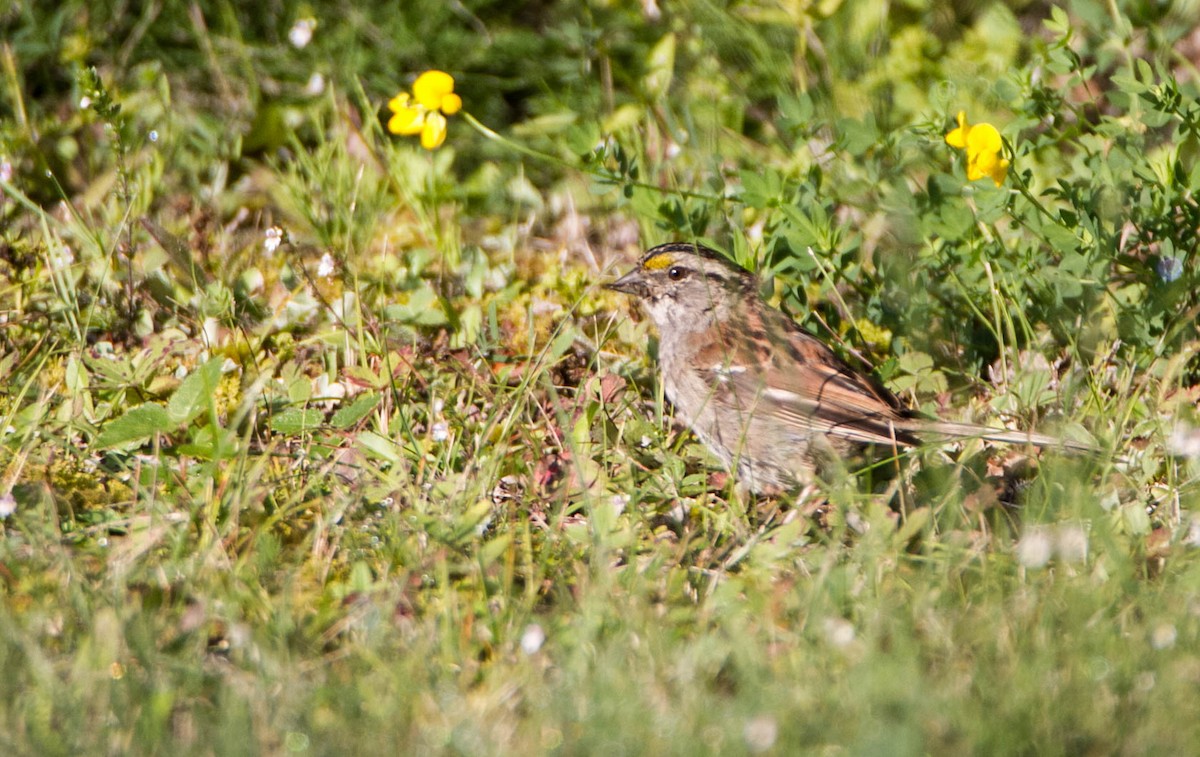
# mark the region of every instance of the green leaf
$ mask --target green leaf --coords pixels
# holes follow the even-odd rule
[[[855,119],[845,118],[837,122],[837,127],[838,142],[847,152],[856,157],[865,154],[868,150],[879,142],[880,136],[873,116],[869,114],[864,120],[860,121]]]
[[[444,308],[436,293],[428,284],[409,294],[407,302],[387,307],[385,313],[388,319],[407,324],[422,326],[438,326],[445,325],[448,321]]]
[[[947,381],[944,374],[936,368],[933,358],[924,352],[916,351],[910,351],[899,356],[898,365],[898,374],[892,379],[892,387],[898,391],[906,391],[913,388],[933,393],[947,390]]]
[[[330,424],[334,429],[346,429],[362,420],[380,403],[381,395],[374,393],[369,393],[360,397],[350,404],[339,408],[331,417]]]
[[[271,429],[280,433],[293,435],[316,429],[323,424],[324,414],[321,410],[292,408],[284,411],[272,418],[269,424]]]
[[[1075,233],[1069,228],[1063,225],[1048,223],[1041,228],[1040,230],[1054,250],[1060,251],[1073,250],[1079,246],[1079,240]]]
[[[1111,79],[1112,83],[1116,85],[1120,90],[1133,94],[1139,94],[1149,91],[1149,87],[1138,80],[1135,76],[1127,74],[1116,74]]]
[[[1053,6],[1050,9],[1051,18],[1042,22],[1046,29],[1059,35],[1067,35],[1071,29],[1070,20],[1066,12],[1061,7]]]
[[[477,552],[479,565],[486,568],[497,562],[509,549],[513,538],[511,534],[502,534],[489,541],[485,542],[479,547]]]
[[[190,440],[185,444],[180,445],[177,450],[178,454],[196,457],[201,459],[212,460],[229,459],[238,453],[238,445],[236,435],[232,434],[226,429],[211,425],[205,425],[193,430]]]
[[[644,78],[643,82],[647,95],[656,100],[665,97],[671,85],[675,60],[676,38],[674,33],[666,33],[650,52],[647,62],[648,72]]]
[[[764,208],[776,206],[781,202],[783,191],[783,181],[778,172],[771,170],[744,170],[739,174],[742,185],[741,199],[750,207],[757,208]]]
[[[145,404],[133,408],[120,417],[106,424],[95,440],[96,447],[108,448],[145,440],[159,433],[167,433],[179,425],[173,422],[170,415],[162,406],[155,404]]]
[[[949,202],[942,206],[937,214],[926,219],[926,225],[929,233],[947,239],[956,239],[966,236],[975,224],[974,214],[969,206],[961,202]]]
[[[469,304],[462,308],[458,315],[457,331],[452,340],[453,348],[461,348],[474,343],[481,332],[483,319],[483,312],[479,304]]]
[[[377,458],[393,463],[398,463],[401,459],[399,452],[399,445],[393,440],[370,431],[359,433],[356,439],[358,447]]]
[[[560,333],[556,336],[551,345],[550,350],[550,356],[552,360],[556,360],[567,352],[571,348],[574,343],[576,335],[573,329],[565,326]]]
[[[1150,83],[1154,82],[1156,78],[1152,67],[1145,59],[1139,58],[1134,61],[1139,77],[1142,82]]]
[[[221,376],[224,357],[214,357],[186,377],[167,402],[166,411],[176,426],[188,423],[210,407]]]
[[[1120,509],[1122,518],[1129,533],[1136,535],[1144,535],[1150,533],[1152,524],[1150,518],[1142,504],[1135,502],[1121,507]]]
[[[928,508],[915,508],[906,514],[903,524],[897,532],[894,538],[894,543],[898,545],[905,545],[916,536],[925,530],[932,517],[932,511]]]
[[[463,543],[472,541],[485,530],[492,517],[493,505],[489,500],[480,500],[459,514],[453,523],[450,539],[456,543]]]
[[[75,397],[87,392],[90,376],[85,365],[75,355],[71,355],[68,359],[66,367],[65,383],[69,396]]]
[[[794,128],[802,129],[807,127],[813,119],[815,108],[811,97],[806,93],[783,93],[778,96],[778,106],[784,123]]]

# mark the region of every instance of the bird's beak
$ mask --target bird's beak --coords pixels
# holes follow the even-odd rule
[[[644,279],[641,272],[636,269],[627,273],[613,282],[606,284],[605,287],[612,290],[638,297],[643,297],[647,295],[647,290]]]

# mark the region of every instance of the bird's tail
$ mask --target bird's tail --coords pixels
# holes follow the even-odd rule
[[[966,423],[924,420],[914,420],[909,426],[901,428],[919,435],[924,442],[941,443],[962,439],[976,438],[1003,443],[1034,446],[1083,453],[1096,453],[1100,451],[1098,447],[1082,442],[1026,431],[1002,429]]]

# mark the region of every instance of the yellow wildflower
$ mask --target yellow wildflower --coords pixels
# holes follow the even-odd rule
[[[428,150],[436,149],[445,141],[447,124],[445,115],[452,115],[462,108],[462,99],[453,92],[454,78],[448,74],[437,69],[423,72],[414,82],[412,95],[403,92],[393,97],[388,106],[393,113],[386,126],[392,133],[409,136],[419,134],[422,146]]]
[[[430,110],[439,110],[447,115],[452,115],[462,108],[462,99],[453,92],[454,80],[450,75],[438,70],[425,71],[418,77],[413,86],[414,97],[420,105]]]
[[[958,126],[946,135],[945,140],[950,146],[966,150],[967,159],[967,177],[970,182],[986,176],[992,178],[997,187],[1001,186],[1006,177],[1010,161],[999,156],[1004,145],[997,129],[989,123],[980,123],[972,126],[967,123],[965,111],[960,111],[957,115]]]

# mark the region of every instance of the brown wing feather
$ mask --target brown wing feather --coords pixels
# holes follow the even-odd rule
[[[754,407],[757,413],[770,413],[795,425],[798,432],[827,434],[861,443],[916,445],[917,437],[902,427],[911,416],[892,393],[866,376],[853,370],[824,344],[796,324],[784,314],[773,310],[751,310],[742,324],[730,324],[727,334],[750,334],[749,343],[755,350],[738,350],[740,356],[753,355],[746,365],[734,365],[731,359],[733,350],[723,345],[711,345],[699,354],[697,363],[711,371],[709,385],[735,394],[743,407]],[[770,387],[764,382],[769,371],[773,377]]]

